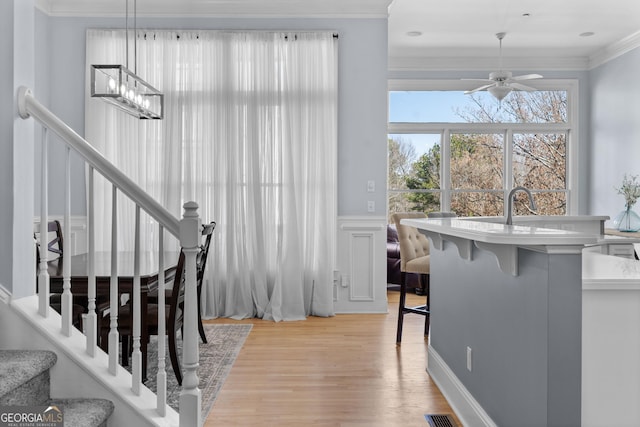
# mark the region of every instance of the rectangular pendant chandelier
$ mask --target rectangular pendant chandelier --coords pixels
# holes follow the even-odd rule
[[[163,119],[164,98],[163,94],[124,66],[120,65],[91,65],[91,97],[101,98],[122,110],[140,119]]]

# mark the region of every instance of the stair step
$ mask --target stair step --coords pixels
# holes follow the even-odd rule
[[[50,396],[49,370],[57,361],[57,355],[51,351],[41,350],[0,350],[0,402],[0,406],[44,405]]]
[[[50,399],[50,382],[49,369],[57,362],[57,356],[53,351],[39,350],[0,350],[0,406],[58,406],[63,411],[65,427],[106,427],[108,418],[113,414],[114,406],[111,401],[104,399]]]
[[[114,410],[114,406],[111,401],[104,399],[51,399],[46,403],[50,406],[60,406],[64,415],[64,427],[106,427],[108,419]]]

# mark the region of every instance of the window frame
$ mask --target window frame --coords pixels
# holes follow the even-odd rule
[[[567,92],[567,123],[466,123],[462,122],[452,123],[418,122],[388,122],[387,134],[415,134],[428,133],[441,135],[441,141],[449,141],[451,133],[504,133],[505,148],[504,159],[504,199],[506,200],[509,189],[513,187],[513,174],[512,167],[513,141],[512,137],[514,133],[565,133],[566,139],[566,215],[577,215],[579,203],[578,179],[579,139],[578,119],[579,115],[578,79],[543,79],[529,82],[526,84],[539,90],[563,90]],[[403,91],[461,91],[473,89],[473,82],[463,80],[429,79],[389,79],[388,84],[388,92]],[[449,144],[441,143],[441,189],[432,191],[440,193],[440,205],[442,210],[450,210],[452,192],[450,174],[450,164],[451,158]],[[507,215],[505,203],[503,215]]]

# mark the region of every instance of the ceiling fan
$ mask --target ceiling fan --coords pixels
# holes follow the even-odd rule
[[[500,44],[500,52],[499,61],[500,71],[491,72],[488,79],[462,79],[484,82],[492,82],[463,93],[468,94],[480,91],[486,90],[500,101],[513,90],[534,91],[535,88],[519,83],[520,81],[543,78],[541,74],[530,74],[515,76],[509,71],[502,70],[502,41],[506,34],[504,31],[496,34]]]

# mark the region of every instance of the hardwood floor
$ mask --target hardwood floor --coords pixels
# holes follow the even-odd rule
[[[425,370],[427,359],[427,342],[423,339],[424,317],[411,314],[405,315],[402,347],[395,346],[398,292],[389,291],[389,314],[353,314],[324,318],[310,317],[304,321],[277,323],[255,319],[236,321],[229,319],[210,320],[205,323],[250,323],[254,325],[206,421],[205,426],[348,426],[359,427],[428,426],[424,414],[449,414],[459,423],[452,410]],[[412,294],[409,303],[417,305],[425,300]]]

